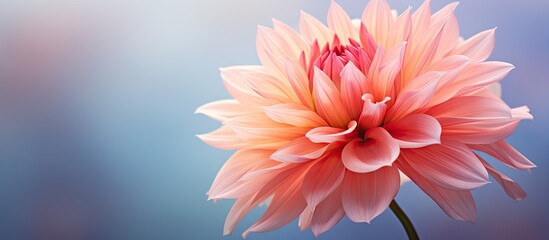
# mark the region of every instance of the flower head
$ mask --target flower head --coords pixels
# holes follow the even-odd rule
[[[255,206],[269,200],[268,208],[262,217],[244,233],[268,231],[281,227],[298,217],[301,229],[311,228],[316,236],[331,228],[344,216],[355,222],[369,222],[385,210],[399,191],[401,175],[408,177],[427,194],[452,218],[474,222],[476,218],[475,205],[470,191],[488,183],[488,175],[492,175],[512,198],[519,201],[527,195],[515,182],[496,170],[471,150],[485,152],[512,168],[526,170],[536,166],[503,140],[515,130],[520,120],[532,118],[527,107],[510,108],[498,97],[499,82],[514,67],[506,62],[486,61],[494,47],[494,29],[482,32],[466,40],[461,40],[454,10],[458,4],[450,4],[432,15],[427,1],[414,13],[409,9],[397,16],[383,0],[371,0],[360,19],[352,20],[338,4],[332,3],[328,13],[328,26],[302,11],[299,33],[276,19],[273,28],[259,27],[257,35],[257,50],[262,64],[258,66],[237,66],[221,69],[221,75],[227,89],[235,99],[216,101],[200,107],[197,111],[223,122],[223,127],[210,133],[198,136],[205,142],[217,148],[238,150],[223,166],[208,193],[210,199],[236,199],[226,221],[224,234],[230,234],[238,221]]]

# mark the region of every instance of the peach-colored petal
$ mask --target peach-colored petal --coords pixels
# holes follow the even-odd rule
[[[333,29],[344,45],[349,43],[348,38],[356,38],[356,33],[354,28],[352,25],[350,18],[347,14],[336,2],[332,1],[329,9],[327,18],[328,22],[328,26]]]
[[[358,124],[361,129],[368,129],[380,126],[383,121],[386,112],[387,106],[386,102],[390,100],[389,96],[382,100],[384,101],[374,103],[372,94],[364,94],[361,99],[364,101],[363,106],[362,112],[361,112]]]
[[[257,72],[259,73],[247,74],[243,74],[243,80],[253,92],[267,100],[272,103],[300,102],[295,95],[289,95],[290,91],[288,90],[287,86],[284,85],[282,81],[268,74],[264,74]]]
[[[311,226],[311,224],[314,212],[312,209],[306,207],[300,215],[299,217],[298,224],[299,227],[301,231],[303,231],[309,227]]]
[[[286,42],[277,32],[272,29],[260,26],[259,26],[257,31],[256,44],[258,55],[262,64],[273,71],[280,74],[284,72],[284,64],[280,57],[286,55],[298,59],[299,55],[294,55]]]
[[[411,7],[409,7],[396,19],[393,27],[388,34],[387,42],[385,43],[385,47],[392,48],[396,43],[401,42],[408,42],[411,32],[412,28],[411,11]]]
[[[297,169],[287,177],[279,179],[275,182],[271,181],[272,183],[277,185],[277,188],[267,188],[270,186],[266,184],[258,194],[262,193],[264,191],[271,192],[275,189],[273,198],[267,209],[258,221],[245,231],[242,235],[245,239],[250,232],[261,232],[270,231],[281,227],[289,223],[301,214],[306,207],[306,203],[303,197],[301,190],[299,186],[303,178],[301,172],[307,169]]]
[[[225,121],[233,117],[249,114],[257,113],[262,110],[258,108],[251,107],[243,104],[234,99],[229,99],[225,100],[220,100],[205,104],[199,107],[194,113],[200,113],[219,121]]]
[[[238,198],[233,205],[226,218],[224,226],[223,235],[231,235],[237,223],[255,206],[256,206],[259,201],[254,201],[253,195],[246,197]]]
[[[363,106],[363,102],[361,100],[361,96],[369,90],[368,81],[365,76],[351,61],[341,70],[341,97],[344,104],[348,110],[351,116],[351,118],[355,119],[359,117]]]
[[[423,79],[430,79],[423,85],[417,87],[419,88],[411,88],[409,89],[405,88],[399,95],[391,109],[388,110],[385,118],[385,122],[388,123],[398,120],[408,115],[416,112],[426,106],[432,98],[434,94],[438,84],[440,78],[443,74],[436,72],[428,72],[417,77],[415,81],[423,81]]]
[[[235,67],[221,68],[220,70],[222,79],[226,88],[230,94],[240,102],[247,105],[256,106],[270,105],[271,103],[267,100],[260,96],[254,91],[249,87],[244,78],[244,74],[252,74],[256,72],[264,71],[263,66],[233,66]]]
[[[435,61],[444,57],[450,52],[454,49],[458,42],[459,36],[459,26],[454,11],[459,3],[455,2],[447,5],[437,12],[433,14],[430,21],[432,25],[436,25],[439,23],[443,23],[444,25],[442,32],[440,41],[437,47],[436,53],[433,58]]]
[[[393,96],[395,77],[398,75],[401,69],[404,52],[406,48],[406,42],[402,42],[397,44],[392,48],[382,55],[383,59],[380,64],[379,69],[379,73],[372,76],[372,92],[376,99],[379,100],[387,96]]]
[[[314,73],[313,86],[313,90],[316,109],[319,115],[325,119],[331,126],[344,128],[351,120],[349,113],[347,112],[340,95],[339,91],[328,76],[320,69],[315,67]]]
[[[229,193],[235,189],[241,188],[243,184],[240,180],[247,172],[255,168],[260,168],[273,166],[276,162],[269,160],[269,157],[272,153],[272,151],[264,150],[253,150],[239,150],[225,163],[215,178],[209,191],[208,190],[209,199],[216,199],[226,197]]]
[[[458,54],[468,56],[472,61],[477,62],[481,62],[486,60],[490,55],[493,50],[495,41],[495,27],[494,29],[490,29],[477,34],[463,42],[459,43],[453,51],[452,54]]]
[[[403,118],[400,120],[389,124],[384,127],[392,136],[398,144],[400,148],[418,148],[440,143],[440,139],[442,128],[436,119],[429,115],[423,114],[414,114]]]
[[[198,138],[209,145],[220,149],[229,150],[237,149],[242,148],[248,145],[244,140],[240,139],[236,133],[228,126],[223,126],[218,129],[206,134],[197,135]]]
[[[233,118],[225,122],[225,123],[233,129],[240,138],[247,142],[254,143],[258,143],[271,142],[283,140],[291,140],[302,136],[311,128],[297,127],[277,122],[272,120],[264,114],[253,114],[251,115],[245,115]]]
[[[508,63],[502,62],[484,62],[480,63],[472,63],[467,66],[457,78],[454,82],[451,87],[459,90],[458,95],[470,94],[483,88],[487,87],[491,84],[499,81],[505,77],[514,67],[514,66]]]
[[[328,28],[317,19],[305,12],[301,10],[300,25],[300,30],[305,38],[311,45],[315,40],[318,41],[318,45],[323,46],[330,41],[332,37]]]
[[[310,141],[307,137],[302,137],[296,139],[284,146],[283,146],[271,155],[271,159],[284,162],[297,163],[311,160],[320,158],[329,148],[329,144],[325,143],[314,143]]]
[[[329,195],[316,207],[311,224],[311,228],[313,233],[317,237],[331,228],[336,224],[345,216],[345,212],[342,205],[341,186]]]
[[[375,42],[386,43],[388,34],[394,23],[391,11],[385,0],[373,0],[368,3],[362,15],[362,22],[363,22],[375,41]]]
[[[365,140],[357,138],[346,145],[343,150],[342,157],[342,162],[348,170],[359,173],[373,172],[385,166],[391,166],[398,156],[399,154],[399,148],[398,144],[384,128],[376,127],[378,128],[372,128],[367,131],[365,135]]]
[[[268,117],[277,122],[291,125],[299,127],[312,127],[326,126],[327,124],[317,113],[312,111],[308,108],[302,105],[294,103],[287,103],[283,104],[280,104],[264,107],[265,113]]]
[[[374,172],[364,173],[356,173],[349,171],[346,172],[342,185],[342,204],[346,214],[351,221],[356,222],[369,222],[384,211],[397,194],[400,185],[399,172],[396,168],[390,167],[383,167]]]
[[[527,195],[527,193],[514,181],[507,176],[493,168],[490,164],[477,155],[477,156],[482,163],[486,168],[488,172],[503,188],[508,196],[512,198],[517,202],[523,200]]]
[[[309,53],[309,46],[304,40],[296,31],[286,24],[278,20],[273,19],[273,26],[276,33],[278,33],[281,38],[285,39],[287,43],[291,50],[292,54],[289,56],[299,56],[303,51],[307,56]]]
[[[306,133],[306,137],[310,139],[313,143],[324,143],[343,142],[350,141],[358,136],[355,130],[357,126],[357,121],[351,121],[348,125],[347,129],[336,128],[330,127],[321,127],[315,128]]]
[[[309,208],[314,209],[320,203],[330,194],[338,188],[343,180],[345,172],[345,168],[341,162],[341,153],[336,151],[314,164],[308,171],[303,180],[302,191]]]
[[[401,149],[401,159],[409,164],[419,173],[433,183],[445,188],[455,190],[472,190],[488,183],[488,173],[482,164],[468,147],[461,143],[447,140],[443,140],[441,144],[427,146],[422,148],[412,149]]]
[[[457,220],[468,221],[474,223],[476,222],[476,206],[470,191],[463,190],[459,191],[447,189],[434,184],[417,171],[405,161],[399,159],[394,164],[438,204],[447,215]]]
[[[472,148],[486,153],[492,156],[500,161],[506,165],[512,168],[523,170],[528,170],[537,166],[534,164],[518,151],[509,144],[503,140],[494,143],[486,144],[478,144],[468,145]]]
[[[284,58],[284,61],[286,69],[287,76],[291,86],[293,90],[303,105],[311,109],[314,109],[314,105],[313,100],[309,86],[310,86],[310,82],[306,72],[296,61],[289,58]]]

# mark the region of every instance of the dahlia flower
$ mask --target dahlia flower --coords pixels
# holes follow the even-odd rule
[[[510,63],[486,60],[493,50],[495,29],[486,30],[466,40],[461,39],[454,11],[458,3],[450,4],[432,15],[428,0],[412,14],[410,8],[399,15],[382,0],[371,0],[360,19],[352,20],[338,4],[332,2],[327,17],[327,26],[305,12],[301,13],[300,32],[275,19],[273,28],[259,27],[257,34],[257,51],[262,65],[254,66],[235,66],[221,69],[221,76],[227,89],[235,99],[221,100],[203,105],[196,111],[222,122],[222,126],[213,132],[198,136],[203,142],[220,149],[237,150],[221,169],[208,192],[209,199],[237,199],[225,220],[224,234],[230,234],[239,220],[254,207],[265,202],[269,205],[263,216],[243,233],[269,231],[282,227],[298,217],[301,230],[311,227],[313,234],[318,235],[330,229],[345,216],[355,222],[369,222],[388,208],[399,207],[393,201],[399,190],[401,178],[407,177],[436,202],[445,213],[454,219],[476,222],[476,208],[470,191],[489,183],[489,174],[499,183],[510,197],[518,201],[527,195],[513,180],[498,171],[472,150],[484,152],[514,169],[528,170],[536,166],[505,141],[522,119],[533,119],[527,107],[510,108],[500,97],[499,82],[514,68]]]

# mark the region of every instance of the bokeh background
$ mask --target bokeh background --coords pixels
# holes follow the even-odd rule
[[[218,67],[259,63],[255,50],[256,25],[271,26],[271,18],[277,18],[297,28],[300,9],[325,21],[330,1],[295,0],[109,1],[4,1],[0,2],[0,239],[90,240],[103,239],[192,239],[241,239],[240,234],[260,216],[264,208],[253,210],[237,227],[233,236],[222,237],[223,222],[233,201],[207,202],[205,194],[215,175],[231,152],[214,149],[200,142],[194,135],[214,130],[219,123],[192,112],[201,104],[229,97],[219,77]],[[549,81],[549,3],[545,0],[487,0],[462,2],[456,12],[464,38],[497,25],[496,47],[491,59],[512,62],[516,67],[503,82],[503,98],[512,106],[529,105],[536,119],[521,124],[509,141],[539,166],[530,173],[497,166],[521,184],[529,195],[519,204],[508,198],[500,187],[494,183],[474,191],[478,210],[478,221],[475,225],[450,219],[424,194],[412,184],[403,185],[397,199],[425,239],[549,239],[548,175],[549,111],[548,103]],[[405,234],[397,220],[389,210],[369,224],[357,224],[345,219],[318,239],[405,239]],[[277,231],[250,235],[248,239],[316,239],[309,230],[301,233],[295,222]],[[359,17],[367,1],[339,0],[340,4],[354,17]],[[401,12],[409,5],[417,9],[422,2],[389,0],[390,5]],[[432,9],[437,10],[450,1],[432,0]]]

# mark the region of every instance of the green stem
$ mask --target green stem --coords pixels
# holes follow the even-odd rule
[[[405,230],[409,240],[419,240],[419,237],[413,225],[410,220],[404,212],[396,202],[394,199],[390,204],[390,208],[397,217],[403,226]]]

